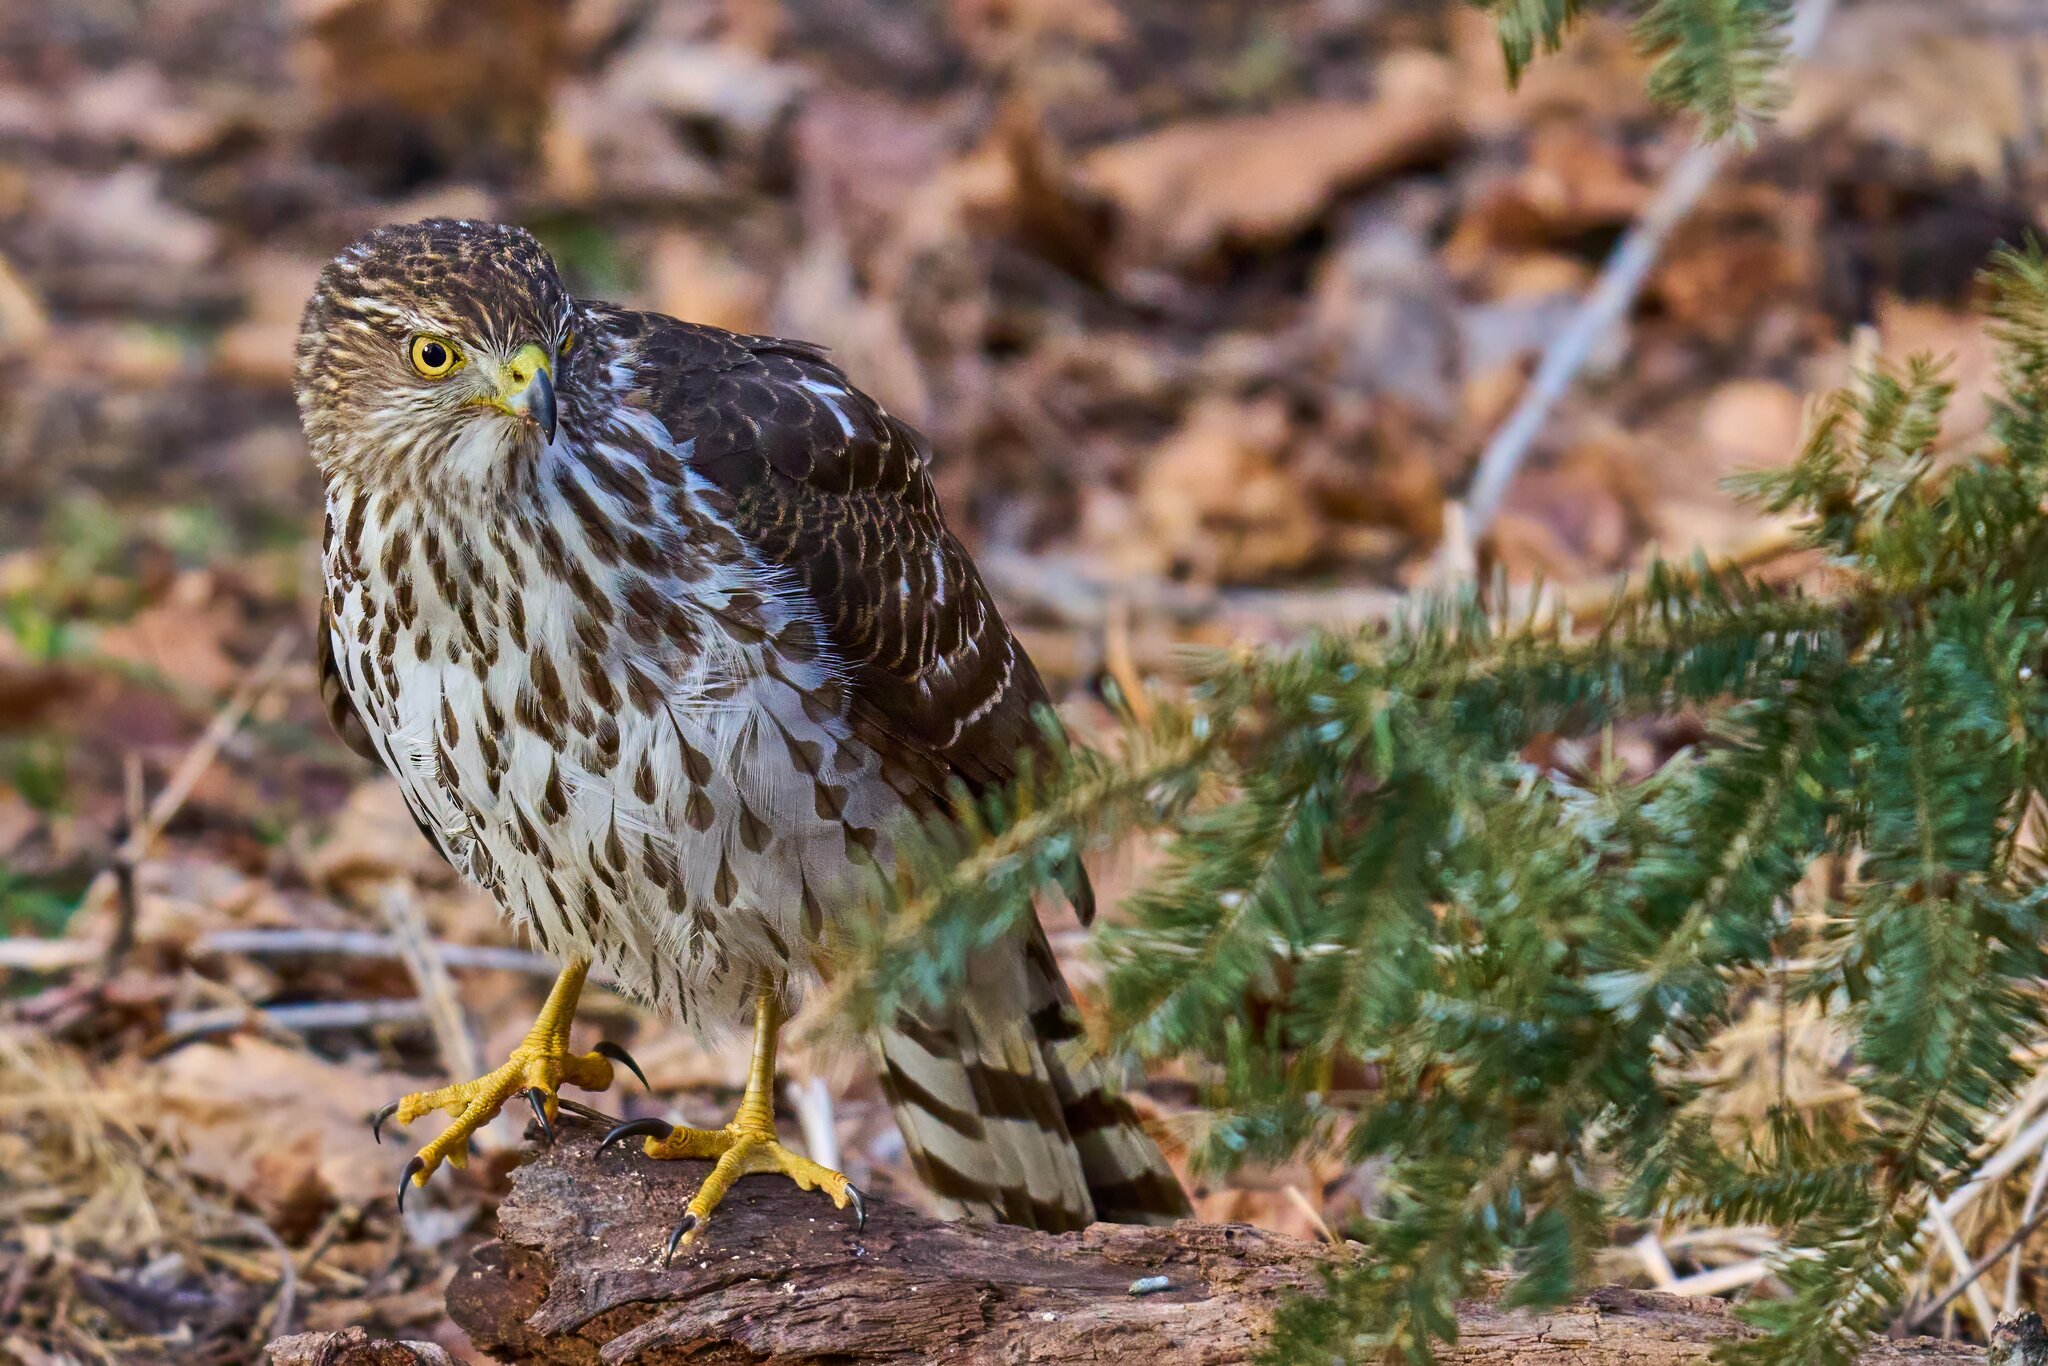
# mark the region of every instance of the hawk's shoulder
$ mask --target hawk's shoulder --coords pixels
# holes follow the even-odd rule
[[[619,314],[615,330],[633,354],[633,394],[688,451],[689,466],[716,489],[737,529],[767,560],[791,571],[816,606],[834,650],[849,669],[854,726],[928,802],[937,802],[955,778],[977,793],[1015,777],[1018,755],[1042,745],[1036,711],[1049,700],[1040,676],[1000,616],[968,553],[945,525],[929,473],[930,450],[924,437],[853,386],[820,348],[805,343],[735,334],[647,314]]]

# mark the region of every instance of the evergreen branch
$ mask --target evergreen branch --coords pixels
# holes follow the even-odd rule
[[[882,914],[852,936],[849,979],[875,1019],[914,994],[936,995],[977,949],[1014,930],[1077,854],[1134,832],[1168,831],[1164,862],[1103,936],[1108,1047],[1176,1063],[1203,1085],[1215,1115],[1197,1151],[1207,1168],[1316,1151],[1375,1163],[1385,1195],[1354,1231],[1370,1253],[1278,1319],[1272,1359],[1425,1360],[1455,1327],[1452,1306],[1483,1272],[1513,1265],[1519,1302],[1549,1303],[1584,1280],[1613,1211],[1776,1227],[1779,1297],[1748,1306],[1767,1333],[1734,1351],[1750,1363],[1849,1362],[1862,1339],[1891,1320],[1926,1249],[1929,1204],[1969,1179],[1993,1117],[2036,1077],[2032,1045],[2048,1031],[2048,887],[2020,832],[2048,800],[2048,703],[2035,676],[2048,650],[2048,266],[2033,248],[1999,258],[1988,291],[2006,386],[1996,454],[1940,468],[1932,459],[1951,386],[1929,363],[1873,372],[1828,406],[1790,467],[1748,483],[1831,556],[1835,592],[1826,600],[1768,587],[1737,572],[1659,564],[1590,631],[1503,616],[1467,593],[1382,631],[1212,660],[1192,701],[1160,708],[1119,760],[1063,751],[1013,794],[970,804],[901,843],[901,884],[877,892]],[[1774,986],[1842,1027],[1853,1100],[1810,1115],[1780,1112],[1752,1139],[1714,1123],[1713,1049],[1765,964],[1787,962]],[[1647,776],[1536,763],[1533,742],[1683,709],[1709,719],[1705,739]],[[1840,870],[1818,929],[1787,914],[1793,888],[1820,859]],[[1333,1092],[1332,1077],[1372,1063],[1375,1086]]]

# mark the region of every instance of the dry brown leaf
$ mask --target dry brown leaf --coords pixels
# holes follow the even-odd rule
[[[1944,375],[1956,385],[1942,424],[1940,446],[1945,451],[1967,449],[1984,435],[1990,419],[1990,397],[1996,382],[1997,362],[1993,345],[1978,317],[1961,309],[1887,298],[1878,302],[1877,319],[1881,354],[1897,369],[1913,356],[1927,356],[1943,363]]]
[[[1804,66],[1780,125],[1791,136],[1812,136],[1837,125],[1860,139],[1900,153],[1947,176],[1973,176],[1994,184],[2005,179],[2012,167],[2012,151],[2048,123],[2048,89],[2037,75],[2048,54],[2048,38],[2039,33],[1973,29],[1954,20],[1942,5],[1870,5],[1848,7],[1830,23],[1826,40]]]
[[[648,257],[647,293],[652,306],[677,318],[745,333],[760,332],[766,325],[768,281],[698,234],[670,229],[658,236]]]
[[[1698,423],[1708,459],[1659,462],[1667,488],[1696,487],[1744,470],[1784,465],[1797,456],[1806,403],[1805,396],[1788,386],[1771,380],[1734,380],[1720,386],[1709,396]]]
[[[672,121],[644,106],[625,100],[609,88],[574,82],[557,91],[540,138],[541,181],[548,195],[566,204],[679,202],[717,193],[721,179],[703,157],[682,145],[675,135]]]
[[[246,263],[242,271],[245,287],[246,311],[242,319],[224,331],[216,345],[215,362],[224,374],[246,382],[283,387],[290,384],[301,312],[323,265],[318,260],[267,252]]]
[[[448,872],[445,862],[421,835],[395,781],[382,777],[360,784],[351,793],[328,838],[313,850],[307,861],[307,875],[317,885],[342,889],[357,883],[380,883],[396,875],[442,881]]]
[[[1180,429],[1159,448],[1142,474],[1137,497],[1153,546],[1168,568],[1211,582],[1257,580],[1306,567],[1325,551],[1326,530],[1300,480],[1281,464],[1292,433],[1287,410],[1277,399],[1245,404],[1217,396],[1200,401]]]
[[[1447,91],[1439,96],[1406,93],[1365,102],[1324,102],[1292,106],[1264,114],[1177,123],[1147,135],[1101,148],[1082,159],[1077,173],[1083,185],[1115,203],[1123,216],[1126,248],[1136,257],[1186,263],[1221,246],[1270,242],[1300,231],[1339,194],[1444,153],[1458,138],[1461,126]]]
[[[99,656],[148,669],[187,688],[224,696],[242,679],[244,668],[222,643],[239,635],[244,623],[240,612],[233,605],[212,598],[212,581],[200,572],[181,576],[164,602],[146,608],[124,623],[102,629],[94,645]]]
[[[249,1035],[189,1046],[158,1060],[144,1075],[151,1124],[178,1145],[186,1171],[247,1197],[275,1228],[303,1233],[331,1203],[367,1204],[388,1194],[391,1184],[391,1150],[375,1143],[365,1119],[385,1100],[413,1088],[417,1080],[364,1067],[327,1062],[309,1053]]]

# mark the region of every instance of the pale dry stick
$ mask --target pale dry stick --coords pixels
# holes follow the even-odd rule
[[[1672,1230],[1662,1241],[1667,1251],[1684,1251],[1692,1255],[1705,1250],[1733,1249],[1753,1256],[1768,1255],[1777,1249],[1777,1238],[1763,1226],[1741,1226],[1731,1227],[1707,1226]]]
[[[2020,1130],[1983,1163],[1971,1177],[1937,1205],[1931,1205],[1921,1231],[1923,1235],[1945,1223],[1950,1225],[1977,1199],[2013,1173],[2030,1158],[2038,1158],[2048,1146],[2048,1116],[2043,1116]],[[2043,1087],[2037,1081],[1999,1121],[2002,1126],[2029,1112],[2042,1102]],[[1967,1276],[1971,1264],[1966,1256],[1956,1263],[1960,1272]],[[1941,1301],[1944,1305],[1953,1297],[1945,1295]]]
[[[385,921],[389,924],[429,1020],[447,1076],[465,1078],[482,1074],[481,1058],[445,962],[427,926],[409,883],[397,878],[385,884],[380,901]]]
[[[33,291],[6,257],[0,254],[0,346],[30,345],[46,336],[49,326],[47,313]]]
[[[1946,1310],[1956,1297],[1974,1285],[1982,1274],[2010,1252],[2017,1256],[2022,1244],[2048,1219],[2048,1210],[2040,1210],[2035,1213],[1986,1256],[1982,1262],[1973,1266],[1962,1280],[1948,1289],[1937,1301],[1908,1320],[1908,1331],[1923,1329]]]
[[[368,1280],[351,1272],[325,1264],[322,1259],[344,1229],[356,1223],[362,1216],[362,1206],[343,1202],[331,1210],[305,1248],[297,1254],[295,1261],[296,1273],[304,1278],[317,1271],[332,1281],[338,1278],[344,1283],[352,1282],[359,1291],[369,1284]]]
[[[105,956],[105,951],[98,946],[79,940],[23,937],[0,939],[0,971],[19,971],[35,973],[53,973],[84,966]]]
[[[785,1086],[785,1095],[799,1122],[807,1155],[820,1165],[835,1170],[840,1170],[840,1154],[833,1101],[829,1088],[823,1077],[813,1074],[802,1083],[792,1080]]]
[[[339,956],[391,959],[405,956],[397,936],[361,930],[249,928],[211,931],[197,939],[190,951],[195,955],[239,955],[257,957],[306,956]],[[436,940],[433,951],[450,968],[513,971],[553,979],[562,971],[559,964],[517,947],[449,943]],[[611,980],[594,964],[587,981],[600,984]],[[7,964],[8,945],[19,941],[0,941],[0,967]]]
[[[1515,409],[1484,450],[1464,502],[1469,534],[1475,541],[1484,538],[1516,473],[1548,419],[1600,340],[1628,313],[1671,231],[1682,221],[1714,180],[1735,149],[1726,137],[1713,143],[1696,143],[1670,171],[1642,215],[1612,252],[1593,288],[1546,351]],[[1834,0],[1801,0],[1792,20],[1787,45],[1788,60],[1796,62],[1812,52],[1832,8]]]
[[[1296,1184],[1289,1183],[1283,1187],[1283,1192],[1288,1199],[1307,1219],[1323,1240],[1333,1246],[1342,1246],[1342,1241],[1333,1231],[1320,1213]]]
[[[2048,1195],[2048,1159],[2036,1159],[2036,1167],[2021,1214],[2021,1231],[2030,1231],[2038,1218],[2044,1195]],[[2020,1281],[2024,1260],[2019,1239],[2013,1242],[2013,1255],[2008,1268],[2004,1298],[2004,1313],[2011,1314],[2023,1308],[2020,1298]]]
[[[1997,1315],[1979,1279],[1981,1268],[1974,1268],[1969,1254],[1953,1222],[1938,1204],[1930,1205],[1930,1215],[1943,1249],[1963,1280],[1972,1316],[1976,1319],[1984,1340],[1988,1341],[1997,1321]]]
[[[2037,1120],[2008,1141],[1996,1154],[1981,1165],[1974,1175],[1940,1204],[1941,1213],[1953,1221],[1975,1200],[2048,1146],[2048,1116]]]
[[[1132,646],[1132,609],[1128,595],[1116,594],[1110,599],[1103,632],[1104,667],[1120,691],[1133,720],[1142,726],[1149,725],[1153,717],[1152,702],[1135,661]]]
[[[403,950],[396,937],[374,931],[312,929],[250,928],[210,931],[192,943],[189,956],[236,955],[255,957],[305,956],[403,959]],[[0,937],[0,971],[53,973],[86,965],[103,954],[100,948],[80,940]],[[433,947],[450,969],[517,972],[552,979],[560,973],[560,965],[517,947],[450,943],[436,940]],[[618,994],[618,983],[595,964],[586,982]]]
[[[137,883],[138,864],[122,856],[115,864],[117,911],[115,928],[104,953],[103,974],[110,978],[132,950],[139,909]],[[140,755],[131,750],[124,755],[123,768],[124,813],[125,829],[130,831],[140,828],[147,820],[146,780]]]
[[[162,790],[148,806],[141,822],[134,824],[114,854],[114,867],[99,874],[88,889],[81,909],[97,915],[125,881],[132,884],[156,839],[185,803],[202,776],[246,718],[267,693],[290,656],[298,633],[288,628],[275,636],[228,701],[217,711],[207,727],[181,758]],[[107,965],[110,972],[133,934],[133,921],[124,914],[110,942]]]
[[[1679,1281],[1658,1234],[1653,1231],[1638,1239],[1632,1246],[1632,1250],[1657,1288],[1669,1292]]]
[[[1546,612],[1539,614],[1539,622],[1561,615],[1574,620],[1600,620],[1616,608],[1640,603],[1648,590],[1646,575],[1637,572],[1601,578],[1576,585],[1550,596]],[[1752,536],[1709,559],[1710,572],[1716,574],[1757,569],[1809,549],[1802,530],[1790,521],[1770,524]]]
[[[1773,1273],[1773,1267],[1768,1259],[1757,1258],[1700,1272],[1678,1279],[1664,1289],[1671,1293],[1692,1296],[1712,1296],[1748,1286],[1764,1279]]]
[[[297,1275],[295,1259],[278,1234],[264,1221],[252,1215],[240,1215],[238,1221],[268,1246],[278,1259],[276,1300],[267,1325],[256,1336],[257,1341],[262,1342],[287,1333],[294,1309],[297,1290]]]
[[[250,956],[343,956],[373,958],[403,958],[402,948],[394,936],[368,931],[309,929],[249,928],[208,932],[193,943],[192,954],[238,954]],[[561,965],[524,949],[508,946],[451,943],[435,940],[434,950],[449,968],[517,972],[553,980],[561,972]],[[585,984],[605,988],[627,1007],[640,1008],[607,969],[593,963]],[[49,941],[0,940],[0,967],[10,966],[10,945]],[[38,951],[25,947],[23,955],[33,958]]]
[[[298,1003],[265,1007],[228,1007],[169,1012],[164,1023],[166,1041],[182,1042],[232,1032],[252,1024],[288,1033],[367,1028],[378,1025],[411,1025],[428,1022],[427,1008],[417,998],[358,1001]]]

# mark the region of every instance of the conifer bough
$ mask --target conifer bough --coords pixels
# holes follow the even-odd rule
[[[1901,1317],[1907,1285],[1932,1251],[1935,1210],[1983,1161],[1987,1127],[2037,1079],[2048,912],[2036,811],[2048,800],[2048,699],[2038,682],[2048,621],[2048,264],[2033,247],[2000,254],[1984,281],[2003,374],[1988,453],[1943,469],[1934,456],[1951,387],[1929,360],[1877,371],[1823,405],[1795,462],[1745,483],[1762,506],[1799,514],[1836,587],[1825,598],[1763,586],[1738,572],[1661,564],[1593,630],[1506,620],[1467,596],[1387,631],[1216,661],[1188,702],[1159,706],[1116,756],[1070,749],[1032,779],[915,840],[852,948],[867,960],[849,1005],[872,1018],[945,990],[971,952],[1032,913],[1032,895],[1084,853],[1143,831],[1160,842],[1163,861],[1096,942],[1105,964],[1106,1049],[1133,1061],[1179,1060],[1209,1093],[1196,1159],[1212,1170],[1320,1151],[1377,1171],[1378,1203],[1354,1234],[1373,1254],[1280,1314],[1270,1360],[1424,1361],[1456,1332],[1455,1303],[1499,1267],[1514,1269],[1511,1302],[1554,1305],[1586,1286],[1618,1220],[1770,1226],[1777,1288],[1741,1310],[1765,1332],[1725,1351],[1730,1361],[1829,1366]],[[1808,1106],[1780,1089],[1761,1125],[1717,1123],[1716,1038],[1757,1003],[1818,1012],[1840,1036],[1834,1065],[1854,1099]],[[1531,761],[1533,744],[1683,711],[1711,717],[1710,736],[1646,774],[1604,758],[1578,773]]]

